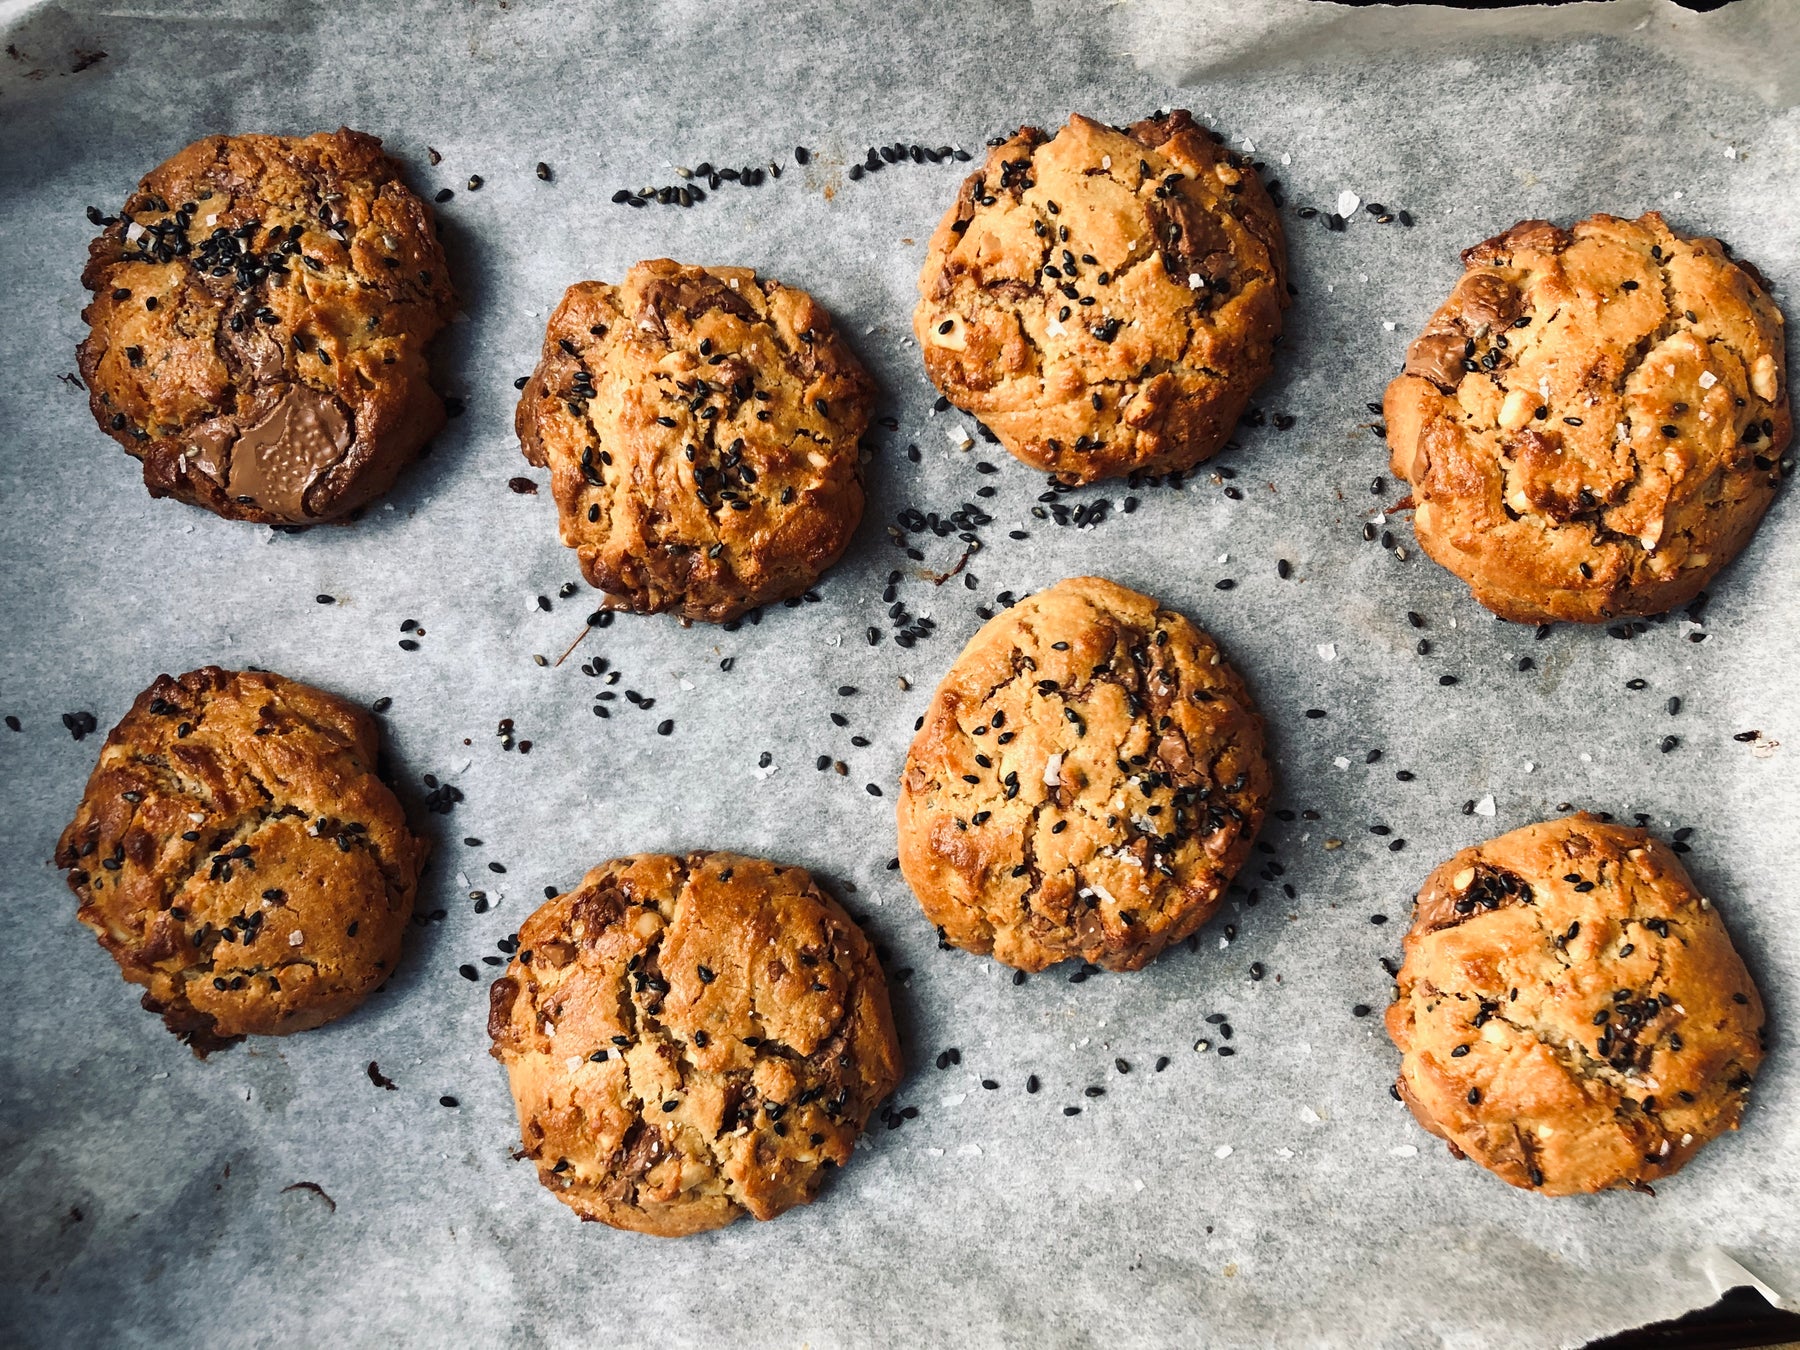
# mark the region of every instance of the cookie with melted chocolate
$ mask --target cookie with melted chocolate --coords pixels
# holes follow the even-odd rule
[[[82,314],[90,329],[77,354],[97,423],[140,462],[152,497],[173,496],[232,519],[296,526],[343,517],[382,493],[444,423],[446,409],[428,381],[424,348],[453,312],[455,301],[429,207],[410,190],[376,138],[346,129],[299,138],[261,135],[213,136],[192,144],[150,173],[92,244],[82,283],[95,297]]]
[[[1069,482],[1188,469],[1214,455],[1226,443],[1256,387],[1269,375],[1288,297],[1284,240],[1277,212],[1254,167],[1181,109],[1117,129],[1076,114],[1054,135],[1026,126],[989,151],[985,166],[971,175],[930,239],[913,325],[929,377],[951,403],[980,419],[1016,458]]]
[[[718,622],[804,591],[844,552],[864,508],[859,440],[870,418],[875,387],[824,309],[807,293],[740,268],[691,266],[664,259],[639,263],[616,286],[591,280],[570,286],[548,322],[541,357],[517,407],[515,426],[527,461],[550,470],[561,541],[575,550],[584,576],[618,608]]]
[[[491,1052],[506,1068],[519,1114],[523,1156],[534,1161],[542,1184],[584,1219],[667,1238],[702,1232],[750,1215],[764,1221],[814,1199],[829,1173],[848,1162],[868,1116],[897,1085],[901,1065],[884,976],[862,931],[804,870],[729,852],[626,856],[593,868],[574,889],[545,903],[520,927],[517,953],[490,991]]]
[[[400,804],[376,772],[379,733],[373,716],[345,699],[266,671],[233,672],[210,666],[177,677],[159,676],[110,733],[54,859],[81,903],[78,913],[131,982],[145,987],[141,1004],[202,1055],[249,1035],[284,1035],[320,1025],[353,1009],[395,970],[426,847],[408,828]]]
[[[1402,1057],[1395,1093],[1456,1157],[1472,1159],[1514,1186],[1552,1196],[1647,1186],[1677,1172],[1709,1141],[1737,1127],[1764,1051],[1764,1006],[1716,908],[1699,892],[1673,851],[1644,832],[1582,814],[1526,827],[1463,850],[1432,871],[1420,891],[1386,1026]]]
[[[1786,377],[1784,321],[1759,273],[1713,239],[1681,235],[1654,211],[1632,221],[1599,214],[1565,229],[1543,220],[1525,221],[1462,254],[1467,271],[1409,348],[1404,370],[1388,387],[1384,406],[1392,470],[1410,484],[1417,538],[1427,554],[1468,583],[1477,601],[1508,621],[1603,623],[1620,616],[1660,613],[1688,603],[1745,547],[1776,493],[1792,428]]]
[[[897,812],[900,868],[930,920],[952,944],[1030,972],[1073,957],[1116,970],[1135,970],[1198,929],[1217,909],[1233,876],[1247,859],[1272,791],[1262,719],[1244,683],[1213,639],[1184,616],[1101,577],[1063,580],[993,618],[973,637],[937,689],[907,756]]]

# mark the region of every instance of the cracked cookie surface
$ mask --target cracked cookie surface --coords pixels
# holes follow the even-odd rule
[[[1271,788],[1262,721],[1244,684],[1212,639],[1183,616],[1108,580],[1071,578],[1023,600],[979,629],[940,684],[908,753],[897,812],[901,869],[930,919],[953,944],[1031,972],[1075,956],[1114,970],[1136,969],[1193,932],[1215,911],[1261,824]]]
[[[1419,894],[1386,1030],[1403,1054],[1397,1092],[1425,1128],[1514,1186],[1554,1196],[1647,1185],[1679,1171],[1702,1145],[1737,1125],[1763,1054],[1764,1007],[1716,909],[1700,895],[1673,852],[1642,830],[1609,824],[1585,813],[1512,831],[1459,853],[1431,872]]]
[[[505,1065],[519,1114],[524,1156],[534,1160],[542,1183],[583,1218],[658,1236],[680,1236],[717,1228],[747,1213],[766,1220],[813,1199],[831,1169],[845,1165],[870,1113],[899,1081],[900,1061],[883,973],[861,930],[804,870],[727,852],[627,856],[593,868],[575,890],[546,902],[520,928],[518,954],[490,991],[491,1053]]]
[[[1076,114],[1053,137],[1027,126],[990,152],[983,168],[969,177],[929,243],[913,325],[929,377],[950,402],[984,422],[1016,458],[1073,482],[1186,469],[1214,455],[1229,437],[1255,388],[1269,374],[1288,296],[1284,244],[1278,215],[1253,167],[1180,110],[1117,129]]]
[[[807,293],[738,268],[703,268],[655,259],[632,267],[618,287],[589,280],[571,285],[549,320],[539,366],[527,382],[516,413],[516,429],[527,461],[550,470],[562,543],[576,551],[584,576],[616,605],[640,612],[675,611],[688,618],[721,621],[806,590],[846,549],[863,509],[859,440],[868,424],[875,387],[826,314]]]
[[[1528,220],[1462,254],[1468,271],[1410,348],[1404,371],[1388,386],[1384,407],[1393,472],[1411,483],[1416,535],[1427,554],[1468,583],[1479,602],[1508,620],[1600,622],[1622,615],[1659,613],[1687,603],[1746,545],[1777,490],[1792,429],[1786,381],[1783,317],[1753,266],[1732,260],[1718,240],[1681,236],[1653,211],[1633,221],[1598,214],[1567,229]]]
[[[407,828],[399,802],[375,772],[379,733],[370,714],[340,698],[274,674],[207,667],[176,678],[159,676],[108,736],[74,818],[59,839],[55,859],[81,903],[78,916],[119,964],[126,979],[147,988],[142,1004],[202,1055],[248,1035],[281,1035],[314,1027],[350,1011],[394,970],[413,903],[424,847]]]
[[[377,138],[343,129],[302,138],[261,135],[215,136],[193,143],[150,173],[92,245],[82,284],[95,295],[82,314],[90,329],[78,361],[98,424],[140,462],[152,497],[172,496],[230,518],[269,524],[302,524],[342,517],[384,492],[445,421],[444,405],[429,384],[424,347],[451,317],[455,301],[430,210],[407,186]]]

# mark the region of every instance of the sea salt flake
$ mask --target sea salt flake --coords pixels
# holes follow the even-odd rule
[[[1214,1150],[1215,1158],[1222,1160],[1230,1156],[1234,1151],[1232,1145],[1221,1145]]]
[[[943,1097],[941,1100],[941,1104],[946,1107],[953,1107],[962,1104],[966,1099],[966,1093],[957,1093]]]
[[[1389,1153],[1391,1157],[1402,1159],[1416,1157],[1418,1153],[1416,1146],[1410,1145],[1402,1145],[1390,1149]]]
[[[1329,662],[1335,659],[1336,655],[1335,644],[1330,642],[1318,644],[1317,651],[1322,660]]]
[[[957,1149],[957,1155],[961,1157],[978,1157],[982,1156],[983,1151],[979,1145],[974,1143],[969,1143],[961,1146]]]
[[[946,429],[947,438],[954,447],[961,450],[967,450],[973,446],[973,440],[965,429],[959,425]]]
[[[302,945],[304,941],[304,936],[302,930],[296,929],[291,931],[288,937],[288,944],[293,947],[298,947]]]
[[[1718,378],[1716,374],[1710,370],[1706,370],[1701,373],[1697,381],[1703,389],[1709,389],[1718,383]]]
[[[1346,757],[1338,756],[1333,759],[1333,766],[1341,770],[1346,770],[1349,766],[1349,761]]]
[[[1337,200],[1337,214],[1347,219],[1355,214],[1361,204],[1361,198],[1353,191],[1347,189],[1340,191]]]
[[[1064,757],[1063,753],[1059,752],[1048,757],[1043,770],[1043,780],[1046,786],[1055,787],[1061,784],[1060,770]]]
[[[1473,809],[1475,814],[1490,818],[1494,816],[1496,811],[1495,801],[1492,795],[1485,795],[1477,801]]]
[[[1385,331],[1392,332],[1396,330],[1396,323],[1393,321],[1382,321],[1382,326]]]

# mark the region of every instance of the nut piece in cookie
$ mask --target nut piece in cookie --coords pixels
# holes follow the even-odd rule
[[[455,303],[430,210],[402,181],[399,167],[371,136],[345,129],[301,138],[261,135],[213,136],[194,143],[151,172],[93,242],[82,281],[95,296],[82,314],[91,329],[77,355],[100,427],[140,461],[152,497],[174,496],[225,517],[274,525],[300,525],[342,517],[383,493],[445,421],[444,406],[426,378],[425,345],[450,318]]]
[[[1249,851],[1272,790],[1262,720],[1244,684],[1212,639],[1183,616],[1105,579],[1066,579],[992,619],[973,637],[937,689],[907,756],[897,813],[901,869],[932,923],[953,944],[1030,972],[1076,956],[1114,970],[1135,970],[1206,922]]]
[[[535,1161],[541,1182],[582,1218],[656,1236],[676,1237],[720,1227],[748,1213],[763,1221],[814,1199],[830,1170],[845,1165],[869,1115],[897,1084],[901,1064],[882,971],[861,930],[803,869],[723,852],[625,856],[592,869],[577,888],[542,905],[519,930],[517,955],[490,992],[491,1053],[506,1066],[520,1121],[524,1156]]]
[[[1632,221],[1599,214],[1567,228],[1529,220],[1463,253],[1467,272],[1409,350],[1404,372],[1387,387],[1385,413],[1393,471],[1411,484],[1417,536],[1426,553],[1468,583],[1478,601],[1508,621],[1601,623],[1618,616],[1664,612],[1689,602],[1747,543],[1777,490],[1792,429],[1785,375],[1784,321],[1755,268],[1732,259],[1718,240],[1681,236],[1654,211]]]
[[[126,979],[147,988],[141,1002],[201,1055],[249,1035],[281,1035],[312,1028],[351,1011],[393,972],[411,911],[425,847],[407,828],[399,802],[375,772],[379,732],[370,714],[340,698],[269,672],[232,672],[210,666],[175,678],[159,676],[109,735],[73,820],[60,837],[54,860],[81,901],[78,916],[114,957]]]
[[[980,419],[1018,459],[1072,482],[1187,469],[1215,454],[1230,436],[1255,387],[1268,376],[1288,297],[1284,243],[1277,212],[1250,162],[1224,149],[1218,137],[1180,110],[1117,129],[1076,114],[1053,137],[1027,126],[990,151],[985,167],[970,176],[930,241],[913,325],[931,380],[951,403]]]
[[[1764,1051],[1764,1007],[1716,909],[1699,894],[1674,853],[1640,829],[1612,825],[1585,813],[1516,830],[1459,853],[1431,872],[1419,894],[1386,1027],[1402,1056],[1397,1093],[1424,1127],[1513,1186],[1555,1196],[1648,1185],[1680,1170],[1703,1144],[1737,1125]]]
[[[616,606],[647,613],[673,610],[686,618],[719,621],[806,590],[844,552],[863,510],[859,439],[867,426],[875,388],[823,308],[806,293],[739,268],[704,268],[656,259],[636,265],[618,287],[588,280],[571,286],[549,320],[541,359],[518,405],[515,425],[527,461],[550,469],[562,543],[576,550],[584,576]]]

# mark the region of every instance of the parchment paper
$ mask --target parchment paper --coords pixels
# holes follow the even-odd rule
[[[1678,227],[1721,235],[1762,269],[1794,312],[1800,120],[1768,82],[1669,56],[1670,32],[1405,40],[1414,19],[1336,11],[1314,42],[1208,48],[1250,4],[1135,5],[666,3],[9,5],[0,75],[0,706],[23,730],[0,730],[0,1197],[0,1339],[22,1344],[815,1345],[1566,1345],[1708,1302],[1739,1266],[1790,1300],[1800,1289],[1800,1067],[1792,1050],[1800,967],[1795,660],[1797,521],[1787,492],[1695,623],[1678,614],[1635,637],[1500,625],[1415,549],[1403,515],[1361,532],[1397,496],[1371,413],[1410,336],[1461,272],[1456,251],[1524,217],[1664,209]],[[615,853],[700,846],[749,850],[813,868],[885,944],[910,1071],[895,1101],[918,1115],[870,1138],[815,1207],[674,1244],[579,1224],[515,1161],[516,1123],[501,1072],[486,1056],[484,963],[543,895]],[[441,386],[468,406],[386,501],[355,526],[284,536],[151,499],[71,384],[89,203],[113,212],[141,173],[194,137],[221,130],[310,131],[343,123],[381,135],[439,207],[467,316],[440,343]],[[923,243],[967,168],[909,161],[852,179],[870,145],[962,145],[1076,109],[1114,121],[1187,105],[1283,181],[1297,298],[1261,425],[1184,488],[1089,488],[1064,502],[1114,504],[1091,530],[1031,517],[1044,481],[939,412],[907,334]],[[914,717],[994,597],[1093,571],[1156,594],[1218,634],[1268,713],[1288,823],[1272,819],[1240,893],[1201,936],[1137,975],[1027,980],[939,945],[889,862],[895,785]],[[1457,846],[1561,811],[1565,802],[1691,831],[1689,861],[1763,984],[1774,1036],[1745,1124],[1651,1196],[1541,1200],[1453,1159],[1387,1095],[1397,1057],[1378,1027],[1413,890]],[[325,1029],[196,1060],[138,1007],[46,861],[99,747],[64,730],[61,714],[92,711],[103,734],[152,676],[213,662],[262,665],[391,708],[383,717],[394,774],[417,809],[430,773],[465,794],[448,817],[416,812],[437,847],[403,969],[361,1012]],[[812,291],[835,312],[885,390],[863,530],[810,603],[734,631],[625,617],[555,666],[595,603],[555,536],[549,494],[516,495],[512,403],[563,286],[656,256],[751,266]],[[948,514],[992,484],[975,589],[924,580],[886,532],[904,507]],[[724,184],[690,209],[609,201],[705,162],[784,169],[757,189]],[[1753,1],[1679,24],[1722,50],[1779,7]],[[594,717],[596,655],[656,706]],[[896,567],[901,597],[936,633],[903,650],[879,594]],[[1417,222],[1324,224],[1346,191]],[[1796,69],[1791,26],[1769,21],[1753,44],[1776,72]],[[962,545],[917,534],[928,569],[950,567]],[[420,652],[398,649],[405,618],[427,629]]]

